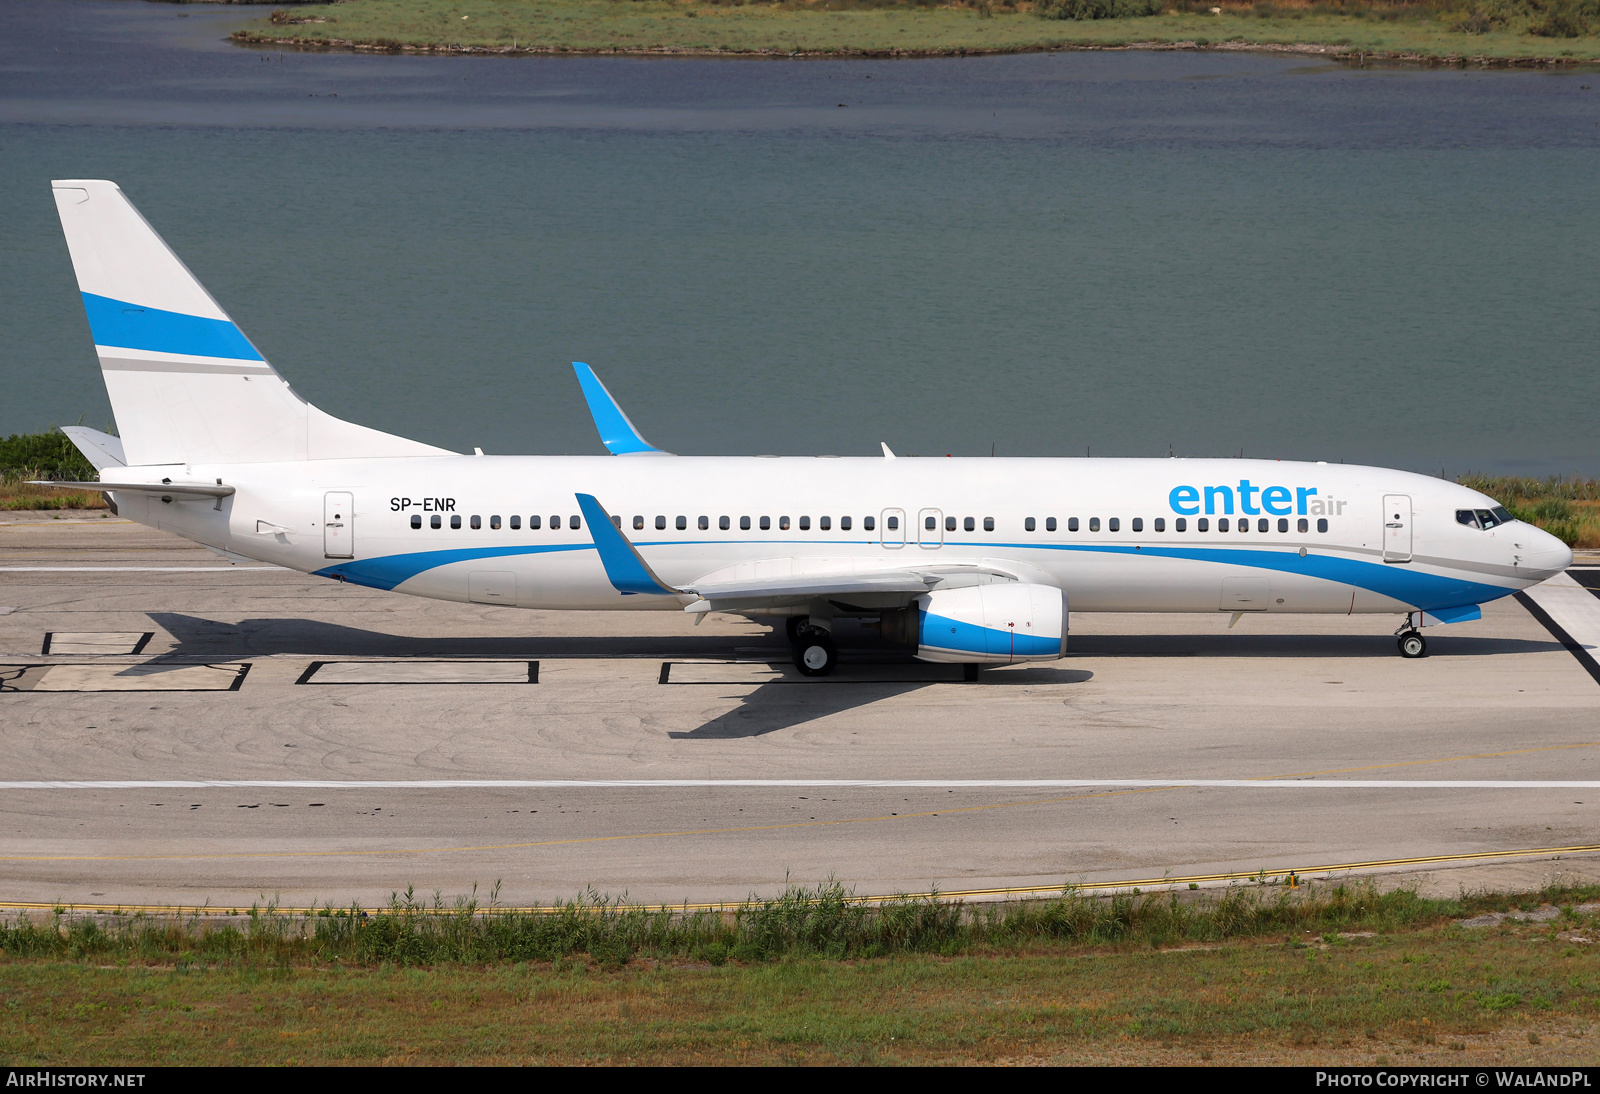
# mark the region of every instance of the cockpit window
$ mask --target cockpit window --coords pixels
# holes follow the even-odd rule
[[[1456,510],[1456,519],[1459,524],[1485,530],[1509,523],[1515,518],[1502,505],[1492,509],[1476,510]]]

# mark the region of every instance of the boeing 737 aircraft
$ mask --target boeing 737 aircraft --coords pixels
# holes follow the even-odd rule
[[[100,482],[53,484],[104,491],[120,515],[231,554],[358,585],[445,600],[542,609],[671,611],[785,618],[799,671],[819,676],[835,669],[834,620],[868,618],[922,659],[970,666],[1062,657],[1072,612],[1226,612],[1233,623],[1244,613],[1401,613],[1400,653],[1424,657],[1423,626],[1479,619],[1480,605],[1557,575],[1572,562],[1569,548],[1478,492],[1440,479],[1374,467],[1226,459],[962,459],[861,458],[681,457],[649,446],[588,365],[574,365],[609,457],[463,455],[346,422],[307,404],[266,360],[111,181],[55,181],[54,193],[120,436],[77,427],[64,430],[99,471]]]

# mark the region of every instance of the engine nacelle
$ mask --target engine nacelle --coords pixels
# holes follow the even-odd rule
[[[934,591],[917,598],[913,604],[917,614],[917,659],[949,663],[1007,663],[1058,659],[1065,654],[1069,614],[1065,591],[1043,584],[1008,582]]]

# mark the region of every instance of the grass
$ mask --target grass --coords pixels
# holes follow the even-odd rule
[[[727,0],[356,0],[282,9],[235,32],[237,41],[379,51],[645,53],[899,56],[1119,47],[1252,48],[1316,47],[1319,53],[1505,63],[1600,60],[1600,18],[1593,0],[1444,0],[1380,3],[1357,0],[1300,0],[1251,4],[1153,0],[794,0],[743,4]]]
[[[0,1055],[8,1064],[555,1063],[987,1062],[1008,1060],[1309,1062],[1441,1059],[1457,1062],[1514,1056],[1593,1062],[1600,968],[1584,942],[1594,924],[1572,906],[1600,895],[1600,888],[1436,900],[1350,887],[1289,891],[1251,886],[1187,901],[1166,894],[1095,899],[1068,894],[1058,900],[989,910],[908,898],[875,910],[852,902],[836,886],[743,905],[724,915],[664,912],[590,899],[538,914],[396,902],[374,914],[287,916],[261,908],[232,927],[211,921],[64,917],[0,931]],[[1552,921],[1464,930],[1463,914],[1549,902],[1567,909]]]
[[[1557,536],[1570,546],[1591,549],[1600,548],[1600,480],[1571,477],[1554,477],[1543,479],[1465,475],[1457,481],[1501,501],[1518,519],[1534,524]]]
[[[56,488],[31,485],[28,480],[47,479],[70,481],[93,481],[99,477],[94,469],[65,435],[52,428],[48,432],[33,434],[16,434],[0,439],[0,511],[26,510],[107,509],[103,495],[96,493],[69,493]]]

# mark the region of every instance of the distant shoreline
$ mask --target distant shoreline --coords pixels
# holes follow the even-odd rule
[[[815,59],[822,58],[901,59],[1004,55],[1053,52],[1228,52],[1288,54],[1320,57],[1360,66],[1370,63],[1413,65],[1442,68],[1553,68],[1600,64],[1600,57],[1519,57],[1370,50],[1356,47],[1307,42],[1287,43],[1160,41],[1117,43],[1074,42],[991,47],[981,46],[876,49],[843,47],[828,49],[785,50],[777,48],[734,49],[707,47],[664,46],[642,47],[495,46],[456,44],[371,43],[346,39],[275,36],[240,30],[229,37],[242,45],[265,45],[314,51],[426,55],[712,57],[764,59]],[[205,2],[238,3],[246,0],[205,0]]]
[[[233,32],[232,40],[245,46],[365,53],[483,56],[589,56],[884,59],[977,56],[1049,52],[1214,52],[1300,55],[1343,63],[1468,68],[1566,68],[1600,62],[1600,27],[1562,25],[1563,38],[1526,13],[1471,34],[1461,28],[1462,12],[1427,13],[1403,0],[1380,17],[1315,11],[1305,0],[1281,0],[1302,7],[1242,7],[1237,0],[1220,0],[1229,7],[1194,8],[1205,0],[1175,0],[1192,9],[1108,18],[1040,18],[1036,5],[1149,4],[1153,0],[970,0],[872,5],[872,0],[779,0],[744,4],[725,0],[538,0],[507,10],[492,0],[364,0],[359,4],[319,4],[280,9]],[[819,5],[837,2],[862,3],[848,10],[830,10]]]

